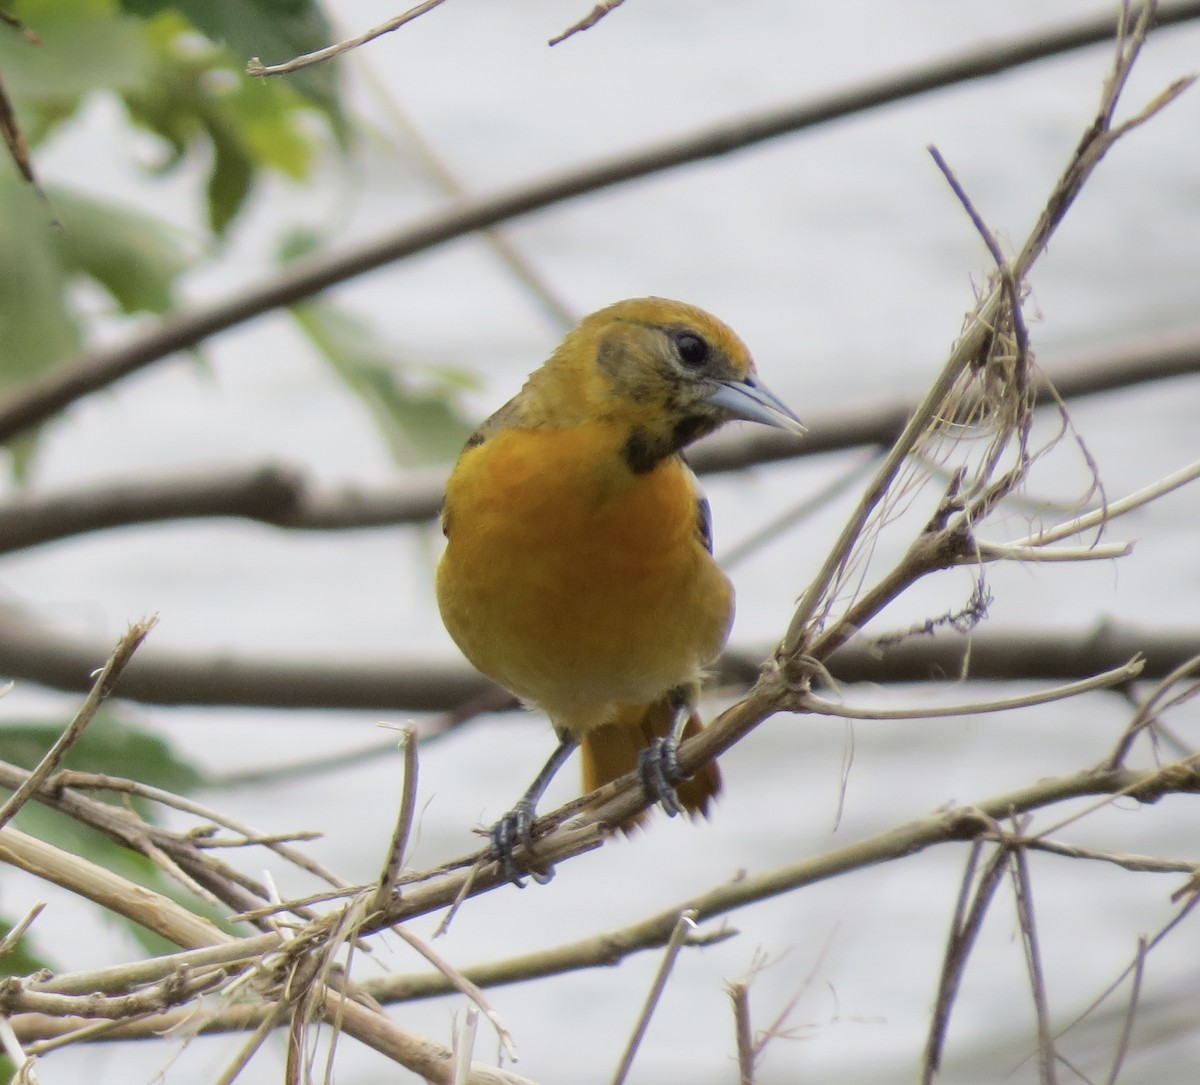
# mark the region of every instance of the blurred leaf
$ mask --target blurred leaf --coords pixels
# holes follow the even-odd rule
[[[77,741],[68,751],[61,764],[61,768],[132,778],[157,787],[180,793],[192,792],[204,783],[203,774],[192,765],[178,756],[166,739],[144,728],[130,724],[114,713],[101,709]],[[64,730],[68,720],[7,722],[0,724],[0,759],[31,770]],[[153,808],[138,811],[149,820]]]
[[[314,157],[314,146],[307,133],[296,121],[301,99],[289,85],[278,82],[266,89],[260,80],[243,79],[233,83],[222,91],[222,103],[235,123],[238,136],[252,160],[267,165],[294,180],[302,180],[307,176]]]
[[[206,188],[209,212],[209,226],[216,235],[222,235],[241,207],[252,189],[256,167],[232,127],[210,116],[207,125],[213,148],[213,164]]]
[[[62,229],[52,230],[66,274],[87,276],[105,289],[125,313],[141,311],[164,313],[173,308],[173,283],[188,265],[188,257],[178,235],[161,222],[138,212],[63,189],[54,189],[50,198],[52,205],[62,222]]]
[[[328,44],[329,27],[318,4],[309,0],[124,0],[12,0],[13,11],[46,41],[36,48],[15,33],[0,34],[0,66],[28,143],[35,145],[77,110],[89,92],[108,90],[122,96],[132,121],[162,138],[168,153],[151,169],[168,170],[198,151],[210,165],[205,193],[210,227],[220,237],[243,206],[262,170],[275,170],[295,180],[307,176],[318,146],[310,121],[315,109],[345,147],[350,133],[339,104],[336,71],[327,65],[287,81],[251,79],[244,72],[251,42],[269,51],[306,51]]]
[[[331,45],[331,28],[319,3],[314,0],[134,0],[121,0],[122,7],[129,12],[147,17],[172,8],[183,12],[198,30],[212,41],[226,45],[237,72],[242,73],[251,57],[260,57],[266,63],[276,63]],[[286,85],[322,111],[330,122],[331,128],[343,142],[348,134],[338,95],[338,70],[335,64],[323,63],[285,77]],[[253,80],[254,84],[280,82],[279,76],[266,80]]]
[[[79,351],[82,340],[78,317],[71,304],[69,286],[80,277],[91,279],[113,297],[123,311],[164,311],[172,305],[172,284],[187,262],[181,245],[167,228],[148,216],[62,188],[49,189],[46,202],[13,177],[0,180],[0,386],[10,386],[31,378]],[[57,212],[63,223],[57,227],[50,219]]]
[[[17,386],[78,353],[83,343],[82,322],[70,296],[73,283],[87,278],[107,292],[124,312],[169,310],[173,302],[172,285],[187,263],[184,250],[174,233],[151,217],[59,187],[48,191],[45,199],[14,176],[0,179],[0,388]],[[7,444],[14,477],[23,479],[36,448],[36,433],[25,433]],[[51,219],[58,214],[61,226]]]
[[[21,0],[7,4],[42,41],[35,48],[17,34],[0,34],[0,67],[13,97],[36,100],[46,110],[73,108],[79,97],[98,88],[125,91],[148,85],[155,60],[140,20],[113,12],[111,4],[92,0]]]
[[[68,304],[66,289],[70,274],[63,264],[49,219],[49,208],[24,184],[11,176],[0,181],[0,387],[11,386],[39,374],[54,363],[74,354],[80,347],[80,333]]]
[[[132,119],[164,140],[171,153],[155,168],[163,172],[179,165],[195,147],[207,147],[211,164],[206,189],[209,225],[219,237],[242,208],[262,169],[273,169],[296,181],[308,175],[317,146],[305,119],[313,107],[293,86],[280,82],[249,79],[225,47],[204,42],[180,12],[155,3],[163,11],[147,26],[162,60],[150,91],[131,91],[124,96]]]
[[[323,299],[292,307],[297,322],[351,390],[359,396],[370,411],[395,460],[402,465],[446,461],[457,455],[473,428],[458,411],[453,401],[454,386],[436,380],[424,388],[415,388],[398,365],[394,350],[382,343],[366,323]],[[429,367],[425,372],[436,375],[437,371]]]

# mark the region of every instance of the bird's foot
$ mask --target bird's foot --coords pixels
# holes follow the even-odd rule
[[[684,811],[676,791],[676,786],[688,778],[688,774],[682,770],[677,757],[678,742],[672,737],[657,737],[649,746],[640,752],[638,760],[638,773],[646,796],[650,801],[660,805],[668,816],[674,817]]]
[[[540,884],[545,884],[552,880],[554,873],[553,865],[540,870],[536,869],[529,862],[533,858],[532,831],[534,820],[534,804],[523,800],[493,825],[490,831],[492,858],[499,863],[502,872],[508,881],[520,888],[525,886],[523,875],[527,874]],[[517,847],[523,848],[525,853],[525,864],[518,864],[514,854]]]

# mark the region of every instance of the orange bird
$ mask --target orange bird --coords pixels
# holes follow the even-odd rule
[[[674,813],[705,814],[721,783],[715,763],[686,779],[674,756],[679,741],[701,729],[696,707],[703,672],[725,646],[734,613],[733,588],[711,555],[710,509],[681,453],[684,447],[732,419],[751,420],[802,434],[800,420],[759,382],[747,347],[726,325],[696,307],[656,297],[618,302],[584,319],[508,403],[470,437],[448,481],[442,518],[447,545],[437,570],[437,597],[445,626],[468,659],[484,674],[548,715],[560,743],[519,803],[491,829],[493,855],[510,881],[523,884],[514,848],[525,848],[524,869],[538,881],[549,881],[553,870],[534,868],[531,832],[537,802],[554,774],[580,744],[585,792],[636,769],[649,798]]]

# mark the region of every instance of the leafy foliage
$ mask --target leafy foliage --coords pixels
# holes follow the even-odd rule
[[[100,94],[116,96],[132,124],[156,136],[162,151],[141,164],[153,176],[199,162],[204,169],[203,214],[215,243],[226,237],[266,173],[300,183],[309,178],[322,146],[350,150],[350,126],[341,107],[337,65],[320,64],[283,79],[252,79],[244,73],[249,57],[282,60],[329,45],[330,26],[315,0],[16,0],[10,11],[42,41],[38,46],[0,26],[0,68],[21,136],[35,151]],[[89,315],[80,304],[80,283],[98,286],[121,313],[167,314],[175,310],[178,280],[204,246],[185,246],[179,234],[151,215],[88,194],[83,187],[51,186],[43,192],[28,185],[15,164],[7,174],[0,165],[0,388],[19,386],[74,356],[89,343]],[[417,366],[396,367],[392,348],[378,340],[367,323],[318,300],[293,311],[303,331],[349,389],[364,400],[398,463],[450,459],[469,430],[453,404],[460,376],[428,368],[414,380]],[[24,478],[36,438],[27,434],[8,445],[15,475]],[[321,140],[318,119],[331,139]]]

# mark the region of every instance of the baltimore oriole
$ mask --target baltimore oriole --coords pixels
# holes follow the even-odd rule
[[[548,715],[560,745],[519,802],[492,830],[493,854],[510,880],[523,884],[512,851],[519,844],[532,856],[531,830],[537,800],[573,749],[581,744],[585,791],[637,769],[648,794],[669,812],[705,813],[721,782],[715,763],[684,780],[673,754],[679,740],[702,727],[695,710],[703,669],[718,656],[729,634],[734,608],[733,587],[712,558],[709,508],[680,450],[733,418],[804,432],[797,417],[759,382],[748,349],[728,327],[701,309],[666,299],[646,298],[618,302],[582,320],[518,394],[471,435],[448,481],[442,519],[447,545],[437,570],[437,597],[445,626],[478,670]],[[533,869],[524,863],[536,881],[548,880],[553,871]]]

